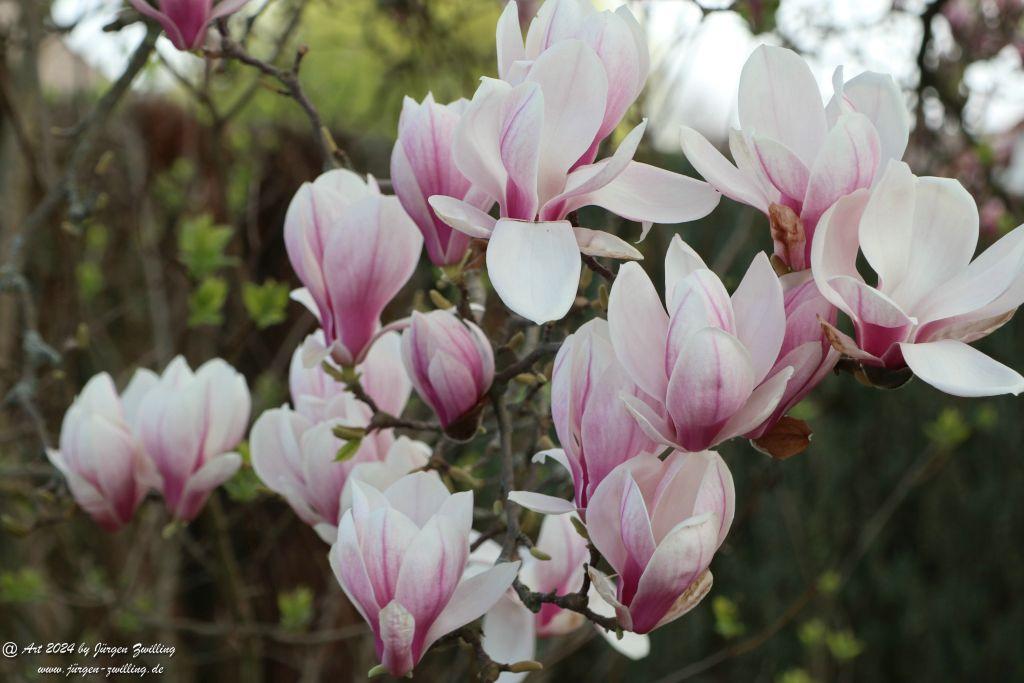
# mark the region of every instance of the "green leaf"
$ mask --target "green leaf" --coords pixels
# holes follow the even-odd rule
[[[311,623],[313,615],[313,592],[308,586],[300,586],[292,590],[280,593],[277,598],[281,627],[290,631],[302,631]]]
[[[354,439],[344,443],[338,450],[335,460],[339,462],[347,460],[353,456],[357,452],[361,445],[362,439]]]
[[[864,650],[864,646],[863,642],[859,640],[853,632],[848,630],[830,632],[826,637],[826,644],[833,657],[841,661],[848,661],[853,659],[860,655]]]
[[[92,301],[102,292],[104,285],[104,278],[103,273],[98,263],[90,260],[79,263],[76,267],[75,274],[78,290],[82,300],[88,303]]]
[[[207,277],[192,292],[189,299],[189,311],[188,326],[193,327],[207,325],[220,325],[223,321],[222,311],[226,300],[228,289],[227,281],[218,277]]]
[[[19,604],[43,601],[46,596],[46,587],[42,575],[35,570],[26,567],[19,570],[0,573],[0,603],[14,603]]]
[[[261,285],[250,282],[243,283],[243,302],[250,317],[258,328],[262,329],[285,321],[289,292],[288,285],[269,278]]]
[[[828,595],[836,593],[841,586],[841,576],[835,570],[827,570],[820,575],[818,582],[818,586],[822,593]]]
[[[948,407],[943,410],[935,420],[926,424],[924,430],[927,437],[936,445],[946,450],[952,450],[970,437],[971,433],[971,427],[956,408]]]
[[[818,618],[813,618],[800,625],[798,632],[798,638],[805,647],[813,647],[822,643],[826,637],[827,628],[823,621]]]
[[[250,502],[258,497],[264,488],[262,482],[256,474],[252,467],[248,465],[248,459],[247,454],[243,454],[243,464],[231,479],[223,484],[229,497],[234,501],[242,503]]]
[[[718,595],[712,599],[712,609],[715,620],[714,630],[726,639],[738,637],[745,632],[746,628],[741,619],[738,607],[735,602],[724,596]]]
[[[813,679],[803,668],[794,668],[786,671],[776,677],[776,683],[813,683]]]
[[[203,280],[221,268],[233,263],[234,259],[225,255],[225,251],[233,235],[233,230],[230,226],[216,225],[210,215],[205,214],[185,221],[181,225],[178,242],[180,260],[183,262],[194,279]]]

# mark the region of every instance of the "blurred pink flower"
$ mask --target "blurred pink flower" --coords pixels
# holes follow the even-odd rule
[[[979,235],[979,216],[973,197],[954,179],[914,176],[906,164],[892,161],[873,192],[861,191],[841,200],[823,216],[811,258],[812,271],[821,294],[853,320],[855,340],[832,326],[826,326],[834,344],[846,355],[868,366],[896,369],[909,367],[922,381],[956,396],[983,396],[1024,392],[1024,376],[967,345],[1005,324],[1024,300],[1024,225],[1015,228],[972,261]],[[877,286],[867,284],[856,268],[860,252],[877,275]]]
[[[708,566],[729,531],[735,511],[735,495],[731,475],[723,460],[715,452],[685,453],[676,451],[663,461],[654,456],[640,456],[623,463],[607,477],[595,491],[586,525],[591,541],[617,574],[615,582],[594,568],[589,569],[595,587],[604,599],[613,606],[622,628],[639,633],[647,633],[681,616],[697,605],[711,588],[712,579]]]
[[[202,508],[212,491],[234,475],[241,464],[241,456],[232,451],[244,436],[250,412],[250,396],[244,377],[221,359],[207,361],[194,373],[180,355],[170,363],[153,387],[145,395],[138,409],[138,431],[147,456],[152,462],[159,476],[159,487],[169,511],[180,521],[191,521]]]
[[[352,507],[342,515],[337,540],[330,550],[330,563],[343,590],[373,631],[378,659],[393,676],[400,677],[410,673],[426,651],[438,638],[482,616],[499,600],[515,579],[519,562],[499,564],[473,576],[463,577],[468,562],[473,509],[473,492],[449,493],[435,472],[419,472],[402,477],[383,492],[363,482],[353,482]]]
[[[482,196],[471,195],[470,184],[455,165],[452,156],[452,143],[457,125],[468,102],[464,99],[445,105],[436,103],[429,93],[421,104],[410,98],[405,98],[399,122],[398,137],[391,156],[391,179],[394,190],[402,205],[415,222],[423,236],[426,249],[431,262],[438,266],[454,265],[460,262],[466,253],[471,237],[453,229],[437,217],[427,200],[434,195],[443,195],[466,201],[480,209],[488,208],[493,202]]]
[[[372,178],[368,182],[352,172],[340,169],[326,172],[311,183],[304,183],[289,205],[284,228],[285,243],[292,266],[306,288],[293,292],[293,297],[308,307],[320,321],[326,346],[305,345],[304,361],[307,366],[315,365],[328,356],[341,366],[358,364],[381,329],[380,317],[385,307],[410,278],[416,266],[423,241],[418,229],[395,197],[383,196]]]
[[[732,297],[696,253],[676,235],[665,257],[666,291],[664,307],[650,279],[637,263],[626,264],[620,271],[610,292],[608,316],[612,344],[621,363],[636,384],[664,410],[655,410],[646,401],[626,393],[619,394],[648,436],[663,445],[696,452],[736,436],[748,433],[769,418],[783,399],[793,367],[775,368],[787,330],[783,289],[764,252],[757,255]]]
[[[215,4],[212,0],[155,0],[155,6],[147,0],[129,0],[134,8],[142,14],[156,20],[162,27],[165,33],[177,49],[187,51],[196,49],[202,46],[205,40],[208,28],[218,19],[229,15],[241,9],[250,0],[221,0]]]
[[[120,398],[109,374],[102,373],[92,377],[64,416],[59,441],[59,449],[47,451],[48,458],[64,475],[75,501],[104,529],[113,532],[129,521],[155,480],[152,464],[144,457],[141,444],[132,431],[136,409],[143,396],[156,382],[156,376],[148,370],[138,370]]]
[[[909,137],[909,115],[901,92],[890,75],[866,72],[844,83],[842,66],[837,68],[833,77],[834,97],[824,106],[818,86],[805,61],[793,51],[764,44],[754,51],[743,68],[739,88],[739,129],[730,133],[730,145],[735,167],[696,130],[683,126],[682,136],[683,151],[698,172],[724,195],[768,213],[771,205],[780,205],[793,212],[793,217],[773,232],[776,255],[794,270],[806,270],[818,219],[836,200],[860,188],[871,187],[889,160],[902,158]]]
[[[494,375],[494,356],[490,343],[482,331],[472,322],[462,320],[448,311],[437,310],[427,313],[413,312],[410,326],[402,332],[402,356],[406,371],[420,397],[433,408],[443,427],[457,437],[465,438],[476,433],[477,410],[481,399],[490,388]]]

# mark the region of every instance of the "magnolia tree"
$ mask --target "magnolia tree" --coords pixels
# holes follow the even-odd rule
[[[82,509],[111,532],[128,523],[149,492],[157,493],[180,524],[194,519],[213,492],[243,465],[236,450],[247,434],[254,472],[322,537],[336,580],[373,635],[379,665],[369,672],[406,676],[444,639],[471,644],[481,680],[511,679],[537,669],[535,639],[561,637],[588,624],[630,658],[648,654],[648,634],[695,609],[713,588],[711,566],[733,523],[737,497],[729,467],[713,449],[731,438],[751,441],[751,457],[789,458],[807,447],[812,430],[787,413],[834,370],[878,388],[895,388],[915,377],[944,393],[967,397],[1021,393],[1024,377],[969,345],[1005,324],[1024,300],[1024,227],[1018,227],[976,257],[980,219],[972,196],[954,179],[915,176],[903,159],[910,118],[893,78],[872,72],[847,80],[837,67],[827,102],[803,59],[787,48],[759,46],[744,66],[738,94],[740,127],[729,135],[730,161],[696,131],[682,128],[682,149],[703,180],[632,160],[647,124],[619,125],[646,85],[650,58],[642,29],[628,9],[597,11],[585,0],[547,0],[523,34],[516,2],[508,3],[496,27],[497,78],[484,76],[468,102],[404,101],[387,184],[348,168],[330,168],[294,194],[281,230],[300,287],[291,294],[320,324],[295,350],[288,377],[292,402],[251,418],[246,380],[219,358],[193,371],[178,357],[158,374],[140,369],[120,393],[107,373],[92,378],[65,415],[58,447],[49,454]],[[664,255],[664,283],[654,283],[630,240],[581,223],[579,208],[593,206],[638,225],[630,238],[640,240],[657,224],[697,221],[716,209],[722,195],[767,214],[764,246],[732,293],[696,251],[675,235]],[[233,39],[226,17],[246,3],[235,0],[130,0],[139,12],[156,20],[177,48],[246,63],[278,81],[305,109],[332,166],[335,147],[295,75],[254,58]],[[383,317],[426,255],[438,284],[410,310]],[[413,394],[434,413],[429,421],[406,416]],[[544,516],[536,539],[523,532],[524,514]]]

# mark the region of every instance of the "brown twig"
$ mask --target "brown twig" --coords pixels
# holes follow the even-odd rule
[[[339,148],[329,130],[325,125],[318,111],[306,94],[300,82],[299,73],[302,61],[309,49],[303,45],[297,50],[290,69],[283,69],[255,57],[230,38],[226,20],[222,19],[217,23],[221,38],[221,47],[219,52],[207,52],[211,56],[233,59],[254,68],[278,81],[285,88],[282,93],[296,101],[306,114],[321,152],[324,169],[336,168],[340,163],[351,169],[351,162],[345,152]]]

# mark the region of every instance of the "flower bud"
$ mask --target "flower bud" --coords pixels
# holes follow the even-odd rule
[[[421,398],[433,408],[446,432],[455,439],[466,439],[474,436],[478,424],[480,401],[490,387],[494,376],[494,359],[491,345],[483,333],[475,324],[460,319],[450,312],[438,310],[426,314],[413,312],[411,325],[402,333],[402,355],[406,370]]]

